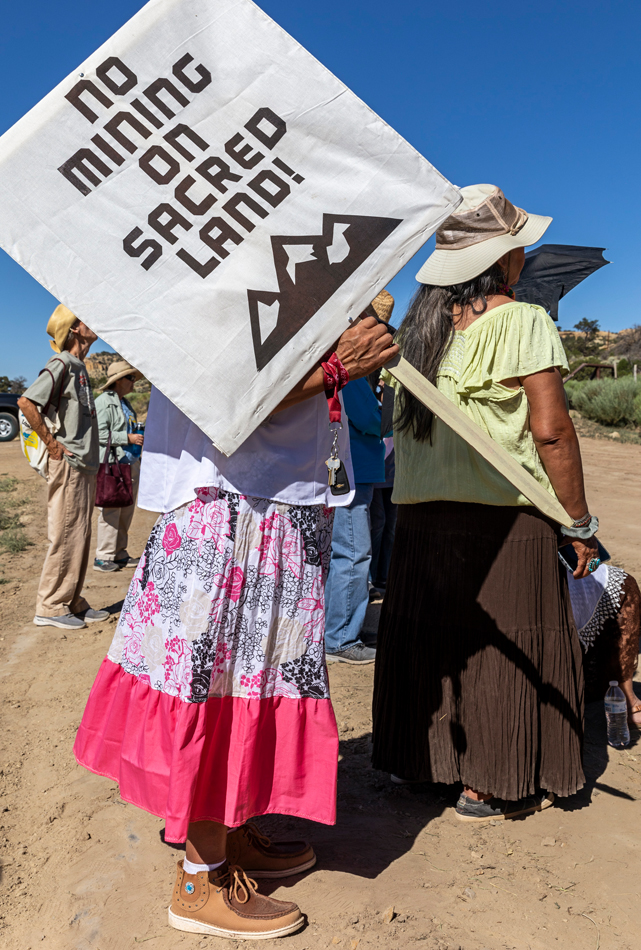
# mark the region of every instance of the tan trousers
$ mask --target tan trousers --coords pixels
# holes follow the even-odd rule
[[[89,604],[81,595],[89,559],[91,540],[91,522],[95,500],[96,474],[88,474],[69,465],[64,459],[57,461],[50,458],[48,462],[48,537],[50,544],[44,563],[37,595],[36,616],[53,617],[69,613],[79,613],[89,608]]]
[[[123,508],[99,508],[98,513],[96,559],[102,560],[113,561],[127,557],[127,550],[128,534],[135,509],[138,489],[140,470],[140,460],[131,464],[132,481],[134,504]]]

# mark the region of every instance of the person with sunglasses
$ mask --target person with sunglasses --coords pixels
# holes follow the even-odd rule
[[[119,360],[109,365],[107,380],[96,399],[96,406],[100,445],[100,457],[103,458],[110,436],[112,450],[119,462],[131,465],[133,503],[127,507],[99,508],[96,554],[93,569],[104,574],[126,568],[134,568],[140,559],[132,557],[127,552],[128,534],[135,509],[140,469],[140,460],[144,438],[143,434],[138,431],[137,416],[131,404],[126,397],[132,392],[135,383],[142,375],[125,360]]]

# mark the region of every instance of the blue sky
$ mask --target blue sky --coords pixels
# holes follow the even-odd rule
[[[599,320],[603,329],[617,330],[641,322],[640,308],[629,282],[639,267],[641,240],[637,202],[641,145],[639,118],[640,80],[641,4],[630,2],[504,2],[460,0],[456,3],[404,0],[324,0],[323,4],[265,0],[261,6],[458,186],[484,181],[499,184],[513,202],[530,211],[554,216],[546,242],[603,246],[612,264],[591,277],[560,304],[560,325],[567,329],[583,316]],[[36,1],[4,4],[0,20],[0,133],[6,130],[143,5],[135,0],[114,0],[104,5],[78,0]],[[4,253],[0,251],[0,375],[25,375],[30,382],[51,354],[43,327],[56,301]],[[389,285],[397,300],[397,319],[415,286],[414,274],[430,249],[429,243]]]

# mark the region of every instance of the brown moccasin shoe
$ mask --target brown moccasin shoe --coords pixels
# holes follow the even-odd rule
[[[239,939],[268,939],[287,935],[299,929],[304,923],[303,915],[295,903],[277,900],[258,894],[256,884],[239,867],[227,865],[213,871],[191,875],[184,872],[183,861],[178,861],[177,876],[172,901],[168,913],[170,926],[182,931]]]
[[[243,868],[248,875],[260,879],[270,879],[286,877],[310,869],[316,862],[316,856],[311,845],[304,841],[273,842],[261,833],[254,823],[248,822],[228,834],[227,839],[227,859],[229,863]]]

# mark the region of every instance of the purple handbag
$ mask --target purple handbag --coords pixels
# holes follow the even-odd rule
[[[109,457],[111,450],[111,433],[110,433],[104,457],[97,474],[96,494],[95,507],[115,508],[126,507],[134,505],[131,468],[129,463],[109,462]]]

